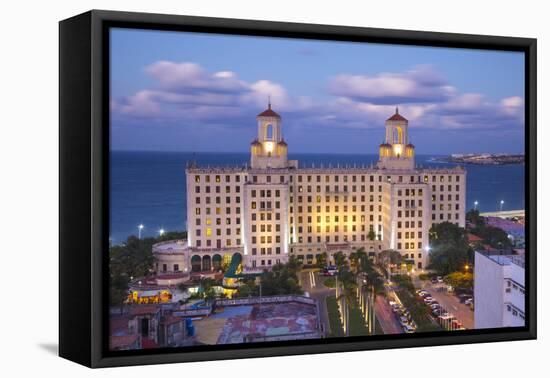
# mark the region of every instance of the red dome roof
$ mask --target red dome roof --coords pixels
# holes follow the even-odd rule
[[[277,144],[279,144],[285,146],[287,146],[287,144],[283,139],[282,141]]]
[[[387,143],[384,143],[379,146],[381,147],[386,147],[390,148],[392,147],[391,144]]]
[[[261,145],[261,144],[256,138],[255,140],[251,142],[251,145]]]
[[[414,148],[415,146],[411,143],[410,143],[405,146],[409,148]]]
[[[399,111],[397,107],[396,110],[395,114],[391,116],[391,117],[386,120],[388,121],[401,121],[408,122],[408,120],[399,114]]]
[[[280,115],[271,109],[271,103],[268,104],[268,109],[265,110],[259,114],[258,113],[258,117],[272,117],[281,118]]]

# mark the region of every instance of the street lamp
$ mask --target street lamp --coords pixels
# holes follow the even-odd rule
[[[464,266],[466,273],[468,271],[469,267],[468,263],[467,265],[466,263],[465,268]]]
[[[162,236],[164,235],[165,231],[162,227],[159,231],[159,235]]]
[[[479,203],[477,200],[474,202],[474,210],[477,210],[477,207]]]
[[[500,210],[502,213],[504,202],[504,200],[501,200],[500,203]]]
[[[141,232],[144,227],[144,225],[143,224],[139,224],[138,227],[138,238],[141,239]]]

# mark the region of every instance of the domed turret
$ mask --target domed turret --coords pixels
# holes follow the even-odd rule
[[[414,157],[415,147],[413,144],[410,143],[406,145],[405,150],[405,156],[408,157]]]
[[[387,143],[382,143],[380,146],[379,151],[380,157],[387,157],[391,156],[392,151],[392,147],[391,144]]]

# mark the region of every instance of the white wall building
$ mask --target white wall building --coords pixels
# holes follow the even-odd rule
[[[521,327],[525,325],[525,263],[524,256],[516,255],[493,255],[482,252],[475,252],[475,259],[474,311],[475,328]]]
[[[428,259],[428,232],[432,224],[447,221],[463,227],[465,223],[466,171],[460,167],[449,169],[423,169],[415,165],[415,147],[409,142],[408,121],[397,112],[386,121],[385,140],[380,147],[378,164],[370,166],[332,166],[300,167],[297,161],[288,159],[288,146],[283,137],[281,116],[269,107],[257,116],[258,134],[251,144],[250,165],[239,167],[201,167],[191,163],[187,168],[187,211],[188,239],[185,249],[181,244],[163,245],[163,256],[178,254],[178,270],[208,270],[227,253],[242,253],[244,267],[251,269],[269,267],[279,262],[287,262],[289,255],[295,255],[305,263],[314,263],[319,254],[326,252],[329,256],[338,251],[348,253],[362,247],[372,256],[385,249],[395,249],[418,268],[426,267]],[[160,261],[165,273],[173,272],[171,266]],[[374,240],[369,239],[369,233],[375,236]]]

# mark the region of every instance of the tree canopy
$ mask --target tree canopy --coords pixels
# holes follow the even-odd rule
[[[434,224],[430,230],[430,245],[431,249],[430,256],[430,268],[435,270],[440,274],[445,275],[455,271],[461,271],[466,264],[471,264],[473,255],[473,251],[469,248],[465,229],[458,226],[453,223],[447,222]]]

